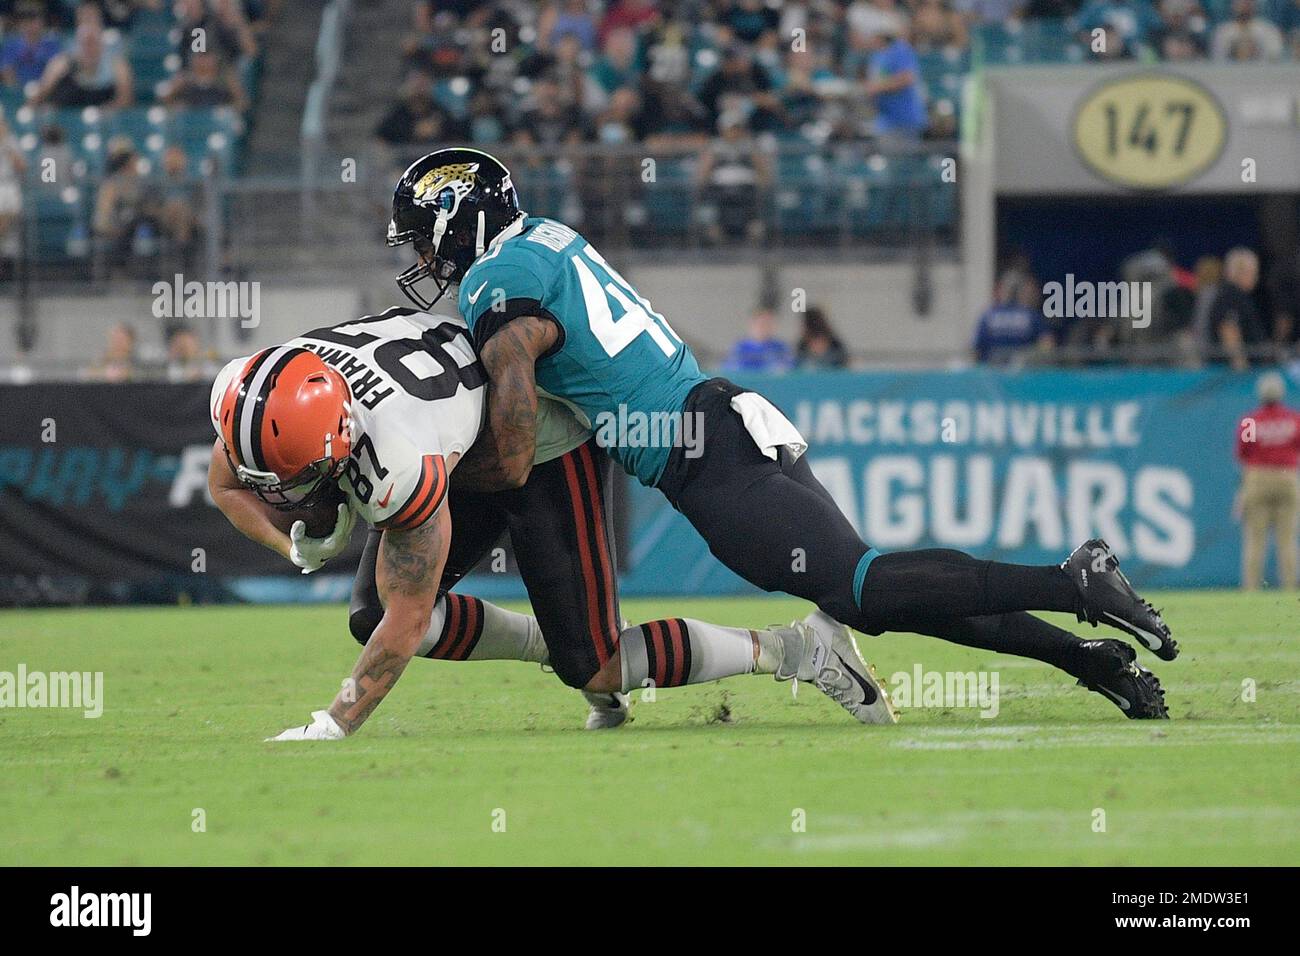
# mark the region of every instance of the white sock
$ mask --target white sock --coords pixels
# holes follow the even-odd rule
[[[622,689],[626,691],[650,685],[661,687],[700,683],[752,672],[755,668],[752,632],[746,629],[719,626],[691,619],[670,619],[650,622],[623,630],[619,642],[622,671]]]
[[[504,609],[474,597],[449,592],[438,600],[426,635],[416,652],[416,656],[445,660],[515,660],[531,662],[546,662],[548,656],[538,623],[533,617]]]

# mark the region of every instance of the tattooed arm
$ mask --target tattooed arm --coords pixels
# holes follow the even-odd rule
[[[558,340],[559,332],[552,320],[536,317],[519,317],[507,323],[489,339],[480,352],[480,360],[489,376],[486,424],[476,443],[461,463],[454,476],[457,483],[481,491],[493,491],[521,487],[527,480],[535,455],[538,400],[535,379],[535,363]]]
[[[399,678],[428,630],[451,540],[451,522],[448,508],[442,507],[433,517],[417,528],[405,531],[388,530],[383,533],[376,571],[377,584],[385,613],[356,663],[350,683],[338,694],[328,713],[346,734],[352,734],[368,718]]]

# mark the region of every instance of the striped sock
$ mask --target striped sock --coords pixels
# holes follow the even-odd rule
[[[461,661],[474,660],[513,660],[540,662],[547,660],[547,652],[536,620],[532,617],[503,609],[474,597],[448,592],[437,601],[428,632],[415,655],[433,659]]]
[[[622,690],[627,691],[646,686],[667,687],[706,682],[753,671],[755,667],[752,632],[746,629],[723,627],[689,619],[669,619],[649,622],[623,631],[619,642],[622,667]]]

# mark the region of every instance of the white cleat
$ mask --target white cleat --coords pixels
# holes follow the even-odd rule
[[[811,683],[863,724],[894,724],[899,719],[886,689],[877,676],[874,668],[862,658],[849,628],[820,611],[815,611],[802,621],[793,622],[790,628],[780,629],[786,641],[786,659],[776,676],[778,680],[795,679]]]
[[[613,729],[621,726],[627,721],[629,713],[629,697],[622,692],[606,693],[597,693],[585,691],[580,692],[588,702],[590,707],[585,726],[586,730],[596,730]]]

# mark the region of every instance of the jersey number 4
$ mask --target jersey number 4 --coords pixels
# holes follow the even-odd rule
[[[591,245],[586,245],[581,254],[572,255],[570,259],[579,277],[590,328],[607,355],[615,357],[642,334],[647,334],[666,356],[673,357],[682,341],[661,314],[654,312],[647,300],[640,296],[614,268],[607,263]],[[602,283],[596,274],[597,270],[603,273],[608,281]],[[620,310],[617,318],[610,302]]]

